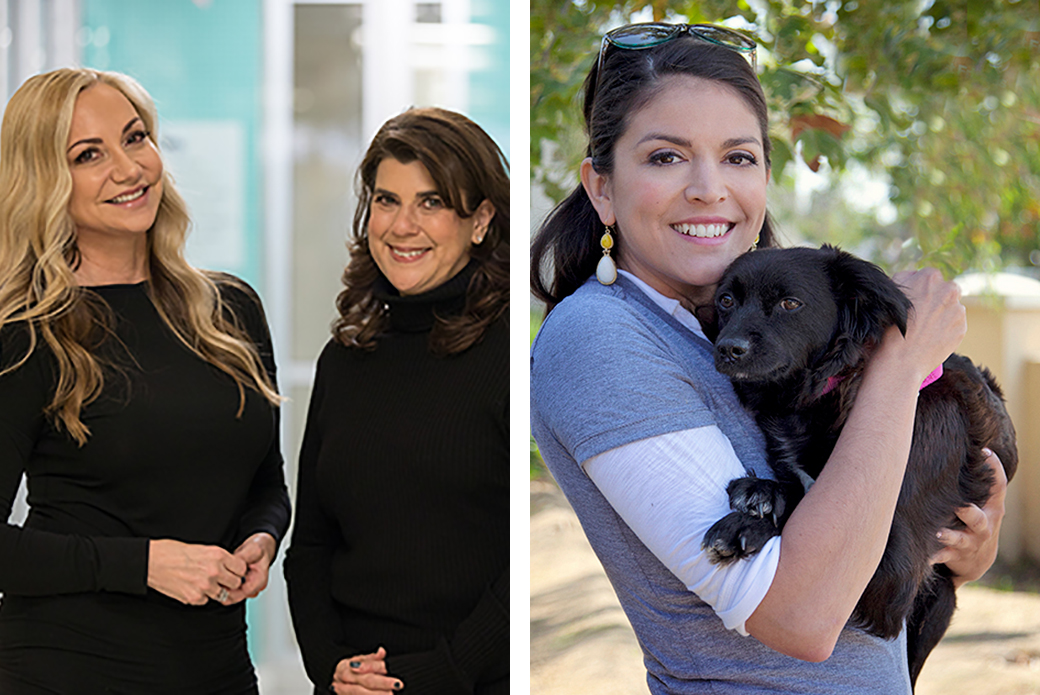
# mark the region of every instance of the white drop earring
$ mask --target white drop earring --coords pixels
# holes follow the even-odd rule
[[[605,225],[605,230],[599,242],[603,252],[603,256],[598,263],[596,270],[596,276],[599,282],[604,285],[610,285],[614,283],[617,277],[617,268],[609,253],[615,244],[611,233],[616,230],[613,225]]]

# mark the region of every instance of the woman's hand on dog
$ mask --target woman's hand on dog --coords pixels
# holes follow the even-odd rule
[[[983,508],[973,505],[958,509],[956,514],[967,527],[961,530],[945,529],[940,530],[939,540],[945,547],[932,558],[933,564],[943,563],[952,571],[955,587],[980,578],[994,562],[997,554],[1000,527],[1005,511],[1005,497],[1008,483],[1002,463],[992,451],[985,449],[987,456],[986,463],[993,472],[994,478],[989,499]]]
[[[911,301],[914,307],[909,318],[905,340],[899,341],[893,334],[882,343],[882,349],[901,349],[906,363],[921,371],[917,384],[956,350],[967,330],[966,309],[960,301],[960,290],[954,282],[945,281],[939,271],[934,268],[926,268],[921,270],[896,273],[893,278]],[[898,333],[890,329],[890,334]]]
[[[914,306],[904,341],[899,341],[896,336],[887,336],[881,348],[904,350],[903,354],[910,364],[921,370],[920,379],[941,363],[957,348],[967,330],[966,311],[960,300],[960,292],[955,283],[945,281],[935,268],[928,268],[916,271],[897,273],[893,278],[902,288]],[[967,527],[960,530],[942,529],[939,540],[946,546],[931,559],[934,564],[943,563],[953,572],[955,586],[980,578],[989,568],[996,558],[1000,525],[1003,518],[1007,479],[1003,467],[995,454],[986,449],[987,465],[995,472],[989,500],[983,508],[973,505],[957,509],[957,516]]]

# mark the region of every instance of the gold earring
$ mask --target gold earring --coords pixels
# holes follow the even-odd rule
[[[760,234],[755,236],[755,238],[751,246],[748,251],[750,252],[756,250],[760,241]]]
[[[609,285],[616,281],[617,275],[617,268],[609,253],[615,244],[611,233],[616,230],[613,225],[605,225],[605,230],[599,242],[603,252],[603,256],[598,263],[596,270],[596,276],[599,282],[604,285]]]

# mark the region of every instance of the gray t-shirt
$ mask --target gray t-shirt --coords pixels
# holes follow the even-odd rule
[[[555,308],[545,322],[531,350],[531,428],[545,461],[575,510],[593,549],[599,558],[642,647],[652,694],[727,693],[777,693],[835,695],[910,695],[904,634],[892,641],[881,640],[854,628],[844,629],[830,659],[817,665],[788,657],[724,627],[721,620],[644,546],[586,475],[579,464],[600,453],[642,439],[698,427],[716,426],[726,435],[746,469],[770,478],[761,432],[738,401],[728,380],[715,371],[710,344],[698,337],[665,312],[623,275],[610,287],[591,280]]]

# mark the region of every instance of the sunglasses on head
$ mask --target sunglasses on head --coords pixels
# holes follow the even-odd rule
[[[701,40],[733,50],[747,58],[753,69],[757,69],[756,42],[746,35],[735,30],[709,24],[671,24],[658,22],[630,24],[611,30],[603,36],[597,62],[596,92],[598,90],[605,52],[609,46],[629,50],[644,50],[663,44],[687,33]]]

